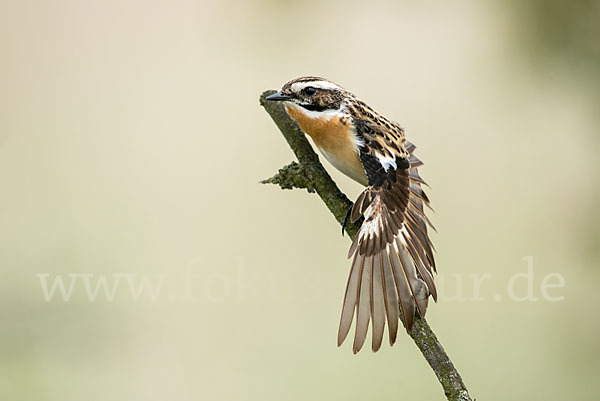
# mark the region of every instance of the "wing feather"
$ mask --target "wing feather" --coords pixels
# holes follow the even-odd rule
[[[371,313],[373,321],[372,350],[374,352],[378,351],[381,346],[384,332],[386,313],[385,315],[384,298],[384,287],[382,275],[382,256],[380,252],[379,254],[373,257],[374,261],[373,268],[371,272],[372,276],[371,283]]]
[[[359,289],[360,289],[359,284],[360,275],[363,268],[364,258],[360,257],[358,253],[355,252],[347,284],[346,289],[338,334],[338,346],[342,344],[346,337],[350,329],[352,322]]]
[[[393,275],[392,269],[386,248],[386,252],[380,253],[382,264],[381,264],[385,297],[385,303],[388,325],[389,339],[390,345],[394,345],[398,329],[399,306],[399,302]]]
[[[371,272],[373,268],[373,256],[365,256],[364,268],[361,275],[360,284],[360,288],[356,306],[357,312],[357,322],[353,348],[354,353],[358,352],[362,347],[366,338],[370,320],[371,298],[370,290]]]
[[[427,185],[417,172],[422,163],[413,153],[415,146],[404,139],[401,129],[394,130],[396,136],[389,137],[390,131],[382,132],[380,126],[364,121],[356,125],[365,143],[359,155],[370,184],[358,197],[350,213],[350,217],[353,222],[365,217],[360,229],[350,248],[348,257],[353,257],[350,274],[348,279],[338,334],[338,346],[344,341],[348,334],[355,314],[356,322],[353,351],[358,352],[364,344],[370,324],[372,328],[372,350],[377,351],[381,346],[387,321],[390,345],[394,343],[397,337],[399,317],[401,313],[406,330],[410,331],[414,323],[415,313],[425,317],[429,295],[437,300],[437,292],[433,278],[435,267],[433,255],[434,248],[427,233],[427,226],[434,228],[424,212],[424,206],[429,206],[429,199],[420,186]]]
[[[398,256],[398,251],[392,244],[388,252],[398,294],[400,307],[403,319],[404,325],[408,333],[414,321],[415,303],[411,296],[411,291],[405,278],[402,265]]]

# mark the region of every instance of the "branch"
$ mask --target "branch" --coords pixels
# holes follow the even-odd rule
[[[342,223],[348,209],[352,206],[352,202],[340,190],[321,164],[318,157],[298,125],[288,116],[280,102],[270,102],[265,100],[266,96],[275,93],[275,91],[264,91],[260,98],[260,103],[271,117],[280,130],[299,161],[284,167],[273,177],[261,182],[276,184],[284,189],[303,188],[318,194],[339,223]],[[425,319],[420,318],[417,313],[410,335],[435,373],[443,388],[447,399],[451,401],[472,401],[464,384],[461,377]],[[360,227],[361,221],[351,224],[347,224],[346,231],[352,240],[356,236]]]

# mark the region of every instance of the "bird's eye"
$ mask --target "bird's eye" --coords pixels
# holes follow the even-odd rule
[[[316,89],[314,87],[310,86],[304,89],[304,91],[307,96],[311,96],[315,94],[316,93]]]

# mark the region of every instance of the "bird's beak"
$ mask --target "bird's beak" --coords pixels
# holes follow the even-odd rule
[[[266,97],[266,100],[273,101],[283,101],[288,100],[292,98],[292,96],[281,93],[283,92],[279,92],[274,94],[273,94]]]

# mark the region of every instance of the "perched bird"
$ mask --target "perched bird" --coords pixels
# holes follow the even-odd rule
[[[303,131],[310,136],[321,153],[335,167],[348,176],[366,187],[348,212],[352,223],[364,216],[364,220],[347,256],[353,258],[347,284],[338,334],[338,345],[342,344],[350,329],[355,313],[357,317],[353,347],[354,354],[364,345],[370,321],[372,324],[372,351],[378,351],[381,345],[387,318],[390,345],[396,341],[400,311],[407,332],[411,331],[416,311],[422,318],[426,311],[430,294],[437,301],[437,293],[433,278],[435,267],[432,244],[427,233],[427,226],[431,224],[425,214],[424,205],[429,206],[429,201],[421,186],[425,183],[417,173],[422,162],[412,154],[416,147],[405,139],[404,130],[396,123],[384,117],[342,87],[323,78],[308,76],[286,82],[281,91],[266,98],[271,101],[282,101],[290,117],[295,120]]]

